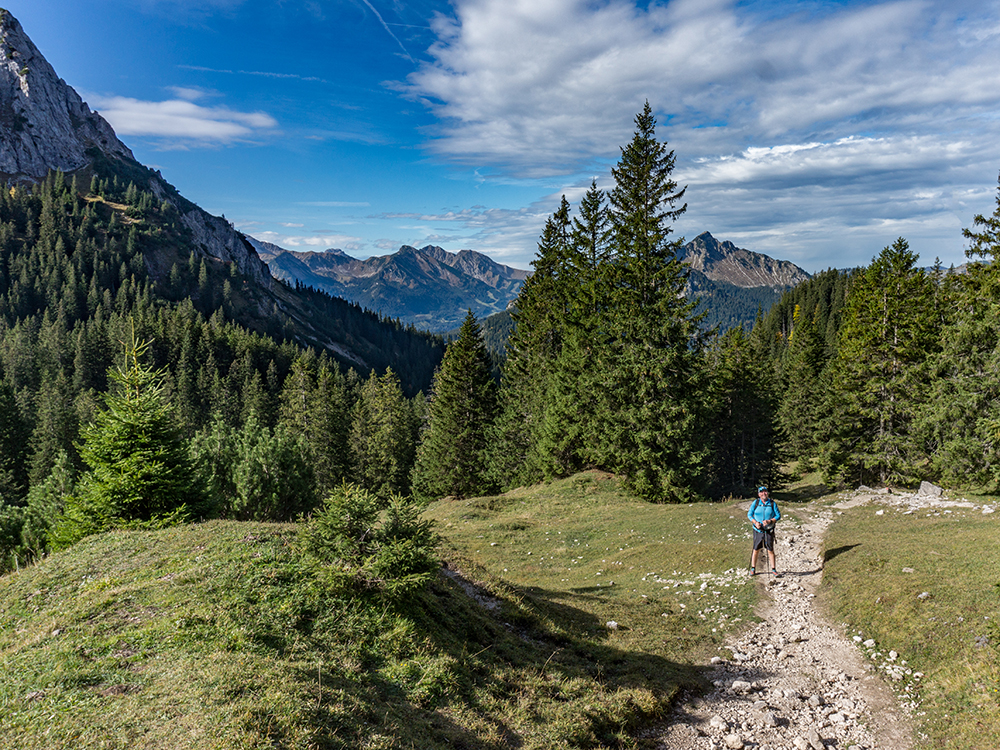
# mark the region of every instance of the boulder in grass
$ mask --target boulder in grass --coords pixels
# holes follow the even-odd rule
[[[922,496],[937,497],[941,497],[943,494],[943,489],[938,486],[924,480],[921,484],[917,494]]]

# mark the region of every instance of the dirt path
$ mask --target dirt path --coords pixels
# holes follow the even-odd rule
[[[858,748],[866,750],[905,750],[913,745],[910,721],[893,694],[843,630],[828,622],[814,603],[822,571],[821,544],[823,533],[832,521],[837,508],[796,511],[804,519],[801,528],[785,527],[779,530],[777,548],[780,576],[757,575],[751,582],[766,589],[758,613],[764,621],[738,634],[715,659],[712,677],[715,690],[679,706],[667,727],[657,732],[662,747],[674,750],[715,750],[725,748],[755,748],[759,750],[812,750]],[[902,662],[893,668],[906,669]]]

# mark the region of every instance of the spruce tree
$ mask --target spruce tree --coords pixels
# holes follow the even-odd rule
[[[613,249],[616,257],[607,320],[608,337],[602,348],[599,364],[602,372],[598,425],[601,435],[601,463],[625,474],[627,486],[640,497],[659,501],[692,499],[705,468],[706,450],[701,439],[704,375],[693,302],[685,298],[686,274],[677,254],[683,239],[670,239],[672,223],[687,207],[679,204],[685,193],[672,178],[675,154],[655,138],[655,120],[648,102],[636,119],[636,132],[612,172],[616,183],[610,195]]]
[[[447,347],[441,366],[434,379],[428,409],[428,422],[418,448],[413,478],[414,496],[423,499],[433,499],[445,496],[466,497],[484,494],[491,489],[487,473],[487,439],[497,408],[495,383],[492,377],[490,357],[482,340],[480,328],[473,313],[469,310],[456,339]]]
[[[566,310],[573,295],[579,292],[569,282],[568,246],[571,223],[569,205],[564,196],[558,210],[547,220],[538,245],[538,256],[532,263],[534,271],[522,287],[512,313],[514,328],[507,345],[507,355],[501,379],[500,412],[493,430],[491,454],[491,471],[494,481],[504,488],[537,481],[545,475],[539,453],[539,443],[546,406],[550,398],[549,390],[565,334]]]
[[[914,465],[922,458],[913,429],[919,407],[927,398],[926,360],[938,345],[933,285],[926,272],[914,266],[917,257],[902,237],[882,251],[852,287],[845,306],[832,392],[833,404],[828,425],[829,437],[825,449],[825,471],[829,477],[853,483],[906,483],[914,479]]]
[[[726,331],[709,352],[709,363],[711,368],[709,433],[712,447],[712,482],[710,493],[716,497],[731,494],[742,496],[753,493],[754,487],[761,484],[776,485],[780,478],[779,443],[776,425],[776,400],[773,364],[761,356],[752,336],[745,333],[742,327],[737,326]]]
[[[403,395],[398,376],[389,368],[382,377],[373,372],[361,387],[358,399],[354,406],[349,440],[353,461],[353,475],[356,482],[380,497],[387,498],[394,494],[410,495],[410,476],[414,461],[417,425],[413,422],[413,412]]]
[[[553,363],[538,435],[538,452],[541,468],[546,477],[565,476],[595,463],[600,453],[595,427],[598,413],[598,402],[595,396],[599,389],[603,373],[597,365],[599,352],[607,341],[607,329],[603,322],[610,305],[612,256],[610,219],[603,192],[593,183],[580,204],[579,216],[574,217],[565,256],[567,260],[563,276],[567,293],[561,345]]]
[[[932,371],[931,394],[920,415],[919,427],[924,449],[931,458],[931,470],[936,479],[950,484],[992,492],[1000,488],[1000,263],[1000,191],[998,187],[995,212],[990,216],[975,215],[973,229],[963,229],[963,235],[971,242],[966,252],[971,261],[964,274],[947,274],[939,285],[939,308],[948,313],[942,327],[940,352],[931,357]]]
[[[790,336],[784,370],[785,382],[780,403],[777,410],[777,417],[785,438],[785,444],[789,457],[803,461],[807,461],[816,456],[821,442],[820,426],[825,389],[820,379],[827,361],[824,353],[825,343],[816,328],[815,315],[806,314],[797,304],[794,313],[794,327]]]
[[[53,534],[58,547],[67,546],[86,535],[111,528],[135,525],[160,525],[188,520],[200,511],[203,495],[195,480],[185,445],[175,425],[163,388],[163,372],[151,369],[144,361],[151,342],[138,342],[133,331],[130,341],[125,341],[123,363],[108,373],[116,386],[114,391],[105,395],[104,408],[82,431],[81,455],[89,470],[81,479],[75,496],[70,498]]]

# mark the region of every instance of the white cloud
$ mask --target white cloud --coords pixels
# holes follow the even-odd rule
[[[118,96],[104,97],[90,96],[91,103],[113,127],[118,135],[150,136],[187,142],[220,143],[247,140],[261,133],[277,128],[278,122],[265,112],[240,112],[224,107],[205,107],[183,98],[156,102]]]
[[[253,233],[254,238],[291,250],[337,249],[350,250],[356,250],[364,248],[366,244],[364,240],[353,236],[330,233],[319,233],[311,235],[293,235],[283,234],[272,231],[263,231]]]
[[[974,211],[991,210],[991,201],[974,209],[962,198],[981,185],[992,186],[1000,163],[1000,65],[1000,8],[967,0],[901,0],[849,3],[742,4],[732,0],[654,0],[645,9],[632,0],[455,0],[453,17],[437,17],[430,57],[401,87],[407,96],[424,103],[439,119],[426,147],[445,160],[472,165],[492,179],[568,177],[579,186],[584,170],[606,169],[632,134],[634,115],[648,98],[658,116],[658,133],[677,153],[677,179],[688,189],[689,212],[678,225],[691,236],[703,230],[765,244],[747,247],[801,257],[825,235],[830,257],[855,253],[862,262],[903,233],[920,252],[961,253],[960,227],[969,224]],[[530,211],[523,217],[493,217],[495,227],[506,221],[534,221],[535,240],[545,218]]]

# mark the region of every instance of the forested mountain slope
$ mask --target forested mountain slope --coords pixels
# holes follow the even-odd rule
[[[140,253],[142,267],[135,270],[148,278],[150,299],[193,300],[195,308],[207,316],[220,308],[227,319],[261,334],[327,350],[336,360],[365,372],[393,365],[412,392],[426,387],[442,351],[438,341],[325,294],[276,283],[250,243],[224,219],[212,216],[181,196],[159,173],[140,165],[105,120],[91,110],[55,72],[12,15],[5,12],[0,17],[0,124],[0,172],[7,182],[29,188],[57,169],[66,175],[37,196],[55,202],[43,225],[38,222],[42,210],[11,195],[21,213],[4,217],[10,223],[8,253],[30,252],[40,240],[55,247],[54,223],[56,215],[91,208],[84,234],[98,244],[116,237],[129,254]],[[57,219],[64,246],[71,255],[79,239],[80,224]],[[25,309],[1,310],[11,321],[29,312]],[[97,224],[113,220],[109,235],[96,231]],[[131,260],[115,257],[115,265]],[[36,288],[48,283],[30,280]],[[113,257],[120,248],[108,246]],[[25,305],[15,294],[14,304]]]

